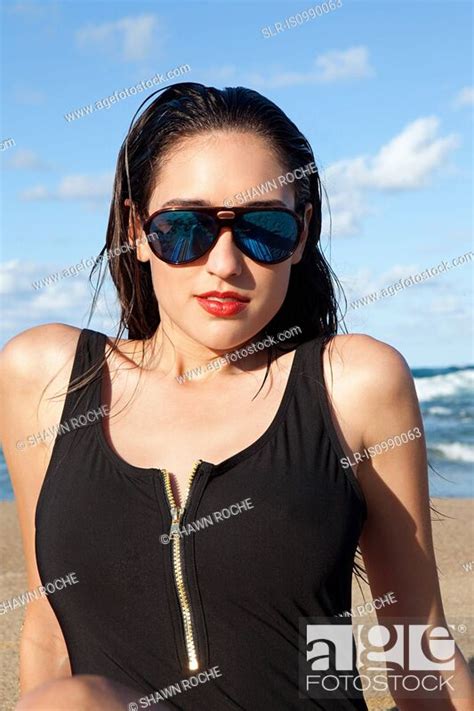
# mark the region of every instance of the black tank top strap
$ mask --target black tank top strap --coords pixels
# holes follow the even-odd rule
[[[306,351],[306,358],[310,357],[312,362],[312,371],[315,375],[315,380],[316,396],[318,400],[320,412],[323,419],[326,434],[330,441],[339,461],[339,466],[346,476],[353,487],[362,505],[365,517],[367,514],[367,507],[365,497],[359,482],[351,467],[347,468],[342,467],[342,462],[347,456],[342,446],[341,440],[336,428],[331,411],[329,394],[325,383],[323,359],[325,348],[330,346],[332,337],[319,336],[311,341],[313,348]]]
[[[91,427],[100,423],[101,418],[107,414],[101,404],[101,385],[103,368],[97,369],[104,355],[106,335],[84,327],[79,334],[72,368],[60,421],[56,426],[56,434],[50,459],[38,498],[35,514],[35,525],[37,525],[50,488],[54,480],[64,476],[64,466],[76,460],[83,460],[83,451],[92,453],[96,439],[90,437]],[[83,377],[91,378],[90,382],[71,391]]]
[[[72,419],[101,407],[101,387],[103,367],[98,368],[104,357],[106,338],[105,334],[86,328],[81,330],[78,340],[66,398],[61,419],[62,423],[68,422]],[[88,382],[77,389],[73,389],[82,379],[87,379]]]

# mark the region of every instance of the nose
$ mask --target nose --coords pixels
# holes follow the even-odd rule
[[[241,273],[243,264],[243,255],[234,242],[232,230],[230,224],[227,224],[220,229],[216,242],[210,251],[208,252],[206,264],[207,270],[211,273],[215,274],[222,278],[227,278]]]

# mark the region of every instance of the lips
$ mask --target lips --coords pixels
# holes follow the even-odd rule
[[[199,299],[208,299],[217,300],[223,303],[228,301],[233,302],[238,302],[245,303],[249,302],[249,298],[232,291],[218,292],[220,291],[209,291],[204,293],[196,295]]]
[[[199,305],[207,312],[214,316],[225,317],[233,316],[239,313],[245,309],[250,299],[231,291],[222,292],[214,291],[210,291],[196,296]]]

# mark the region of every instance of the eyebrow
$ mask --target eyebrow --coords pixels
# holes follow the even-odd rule
[[[205,200],[199,199],[174,198],[165,202],[159,209],[163,209],[167,207],[184,207],[195,206],[212,207],[213,203]],[[242,203],[238,206],[267,207],[272,206],[289,207],[282,200],[275,199],[271,200],[259,200]]]

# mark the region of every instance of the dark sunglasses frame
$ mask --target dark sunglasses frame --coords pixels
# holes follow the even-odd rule
[[[147,217],[143,224],[143,229],[148,237],[153,219],[161,213],[178,211],[201,212],[211,217],[218,222],[219,228],[208,249],[202,254],[190,260],[179,262],[169,261],[162,256],[157,254],[153,248],[153,241],[149,240],[150,247],[155,255],[164,262],[175,265],[186,264],[196,261],[209,252],[215,244],[223,227],[232,227],[234,220],[243,214],[251,212],[284,212],[289,214],[295,218],[297,225],[297,236],[292,250],[284,257],[278,260],[268,261],[258,260],[245,249],[239,248],[247,256],[254,261],[261,264],[275,264],[286,260],[294,253],[300,241],[304,225],[304,221],[300,215],[294,211],[288,208],[277,206],[246,206],[231,207],[219,206],[215,207],[199,206],[177,206],[175,207],[166,207],[156,211]]]

